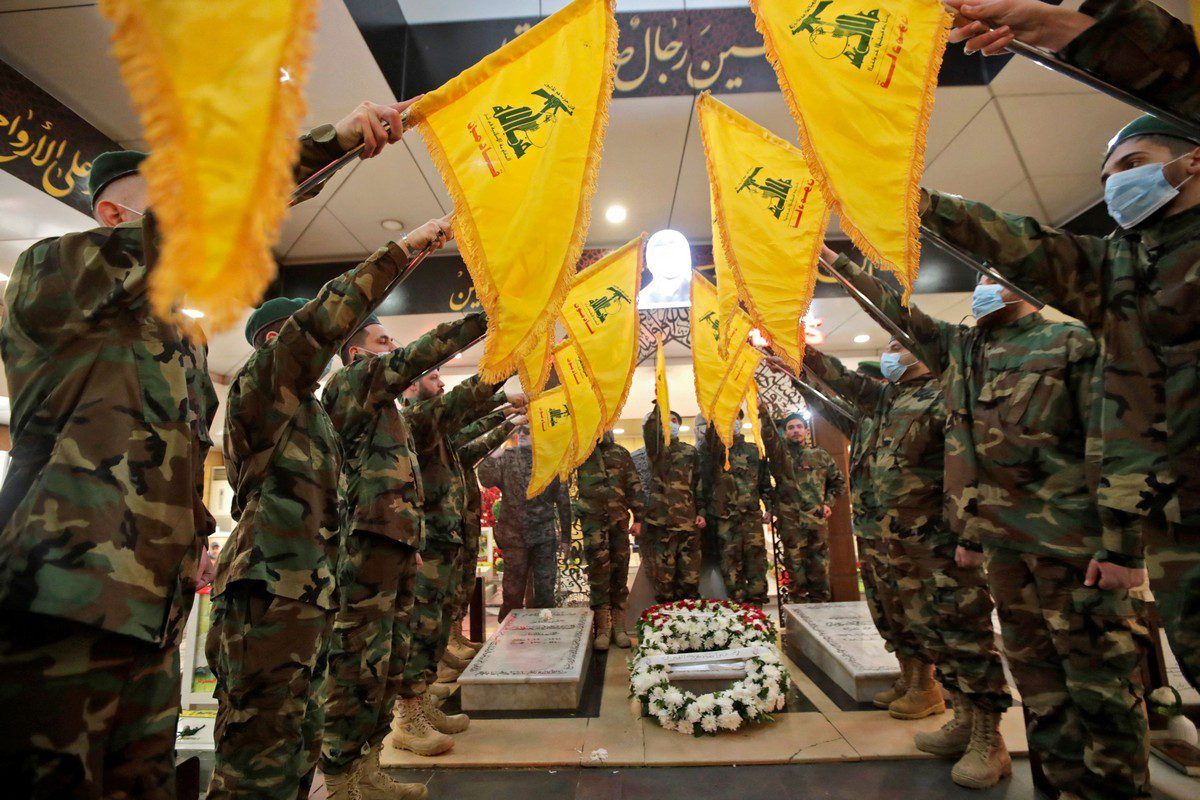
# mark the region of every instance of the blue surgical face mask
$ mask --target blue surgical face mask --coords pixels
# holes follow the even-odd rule
[[[1173,186],[1165,176],[1164,167],[1178,158],[1168,162],[1148,164],[1111,175],[1107,180],[1104,187],[1105,201],[1109,213],[1122,228],[1130,229],[1138,225],[1172,201],[1179,193],[1179,187]],[[1190,174],[1180,185],[1180,187],[1192,177]]]
[[[898,353],[886,352],[881,355],[880,360],[880,369],[884,377],[890,382],[895,383],[900,380],[908,368],[915,362],[911,362],[907,364],[902,363],[902,354]]]
[[[1002,298],[1003,286],[999,284],[978,284],[974,290],[972,301],[972,315],[978,320],[1004,308],[1008,303]]]
[[[671,439],[677,439],[680,434],[680,423],[670,422],[670,427]]]

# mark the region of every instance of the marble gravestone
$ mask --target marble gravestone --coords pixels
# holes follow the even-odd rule
[[[887,650],[871,619],[865,601],[788,605],[784,607],[786,626],[785,638],[788,648],[803,655],[811,661],[841,688],[858,702],[870,702],[876,694],[889,688],[899,675],[899,665],[894,655]]]
[[[549,610],[549,619],[543,619],[544,609],[517,609],[508,616],[459,678],[461,704],[464,711],[555,709],[575,709],[580,702],[584,679],[591,655],[593,612],[587,608],[558,608]]]

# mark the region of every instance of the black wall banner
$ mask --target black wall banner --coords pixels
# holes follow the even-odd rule
[[[92,160],[102,152],[121,148],[82,118],[6,63],[0,61],[0,168],[36,188],[90,216],[90,197],[86,188]]]

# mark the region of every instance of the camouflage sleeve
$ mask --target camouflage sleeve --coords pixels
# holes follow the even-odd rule
[[[759,464],[758,485],[760,495],[765,498],[771,494],[773,487],[771,475],[766,458],[760,458],[758,464]]]
[[[805,348],[804,364],[817,377],[864,414],[872,414],[884,392],[882,384],[863,375],[847,370],[841,361],[835,357],[827,355],[811,345]]]
[[[1088,0],[1079,10],[1097,21],[1058,53],[1064,61],[1084,69],[1116,86],[1186,117],[1200,121],[1200,55],[1192,27],[1148,0]]]
[[[782,437],[775,423],[770,414],[764,414],[760,412],[760,435],[766,455],[763,461],[773,473],[781,477],[787,466],[789,457]]]
[[[571,529],[572,517],[569,487],[566,481],[560,479],[556,481],[555,494],[555,501],[559,519],[560,529],[560,534],[565,534]]]
[[[293,169],[293,179],[298,184],[308,178],[316,172],[342,156],[346,152],[338,143],[334,126],[330,124],[323,124],[311,130],[300,137],[300,150],[298,159]],[[300,202],[310,199],[318,194],[324,186],[321,185],[297,198]]]
[[[722,468],[726,455],[725,447],[717,435],[714,426],[708,425],[703,436],[704,452],[697,446],[697,466],[698,478],[696,482],[697,489],[696,493],[698,513],[710,519],[714,517],[715,509],[710,506],[714,498],[714,485],[718,471]],[[699,502],[702,496],[706,502]]]
[[[832,507],[838,498],[845,492],[846,486],[845,478],[831,455],[822,448],[821,452],[824,456],[826,476],[824,504]]]
[[[493,456],[487,456],[480,460],[476,468],[477,477],[482,486],[489,488],[500,488],[503,492],[503,473],[501,467],[501,453]]]
[[[480,437],[488,433],[505,421],[505,413],[497,410],[484,415],[462,428],[451,437],[452,444],[456,449],[460,449]]]
[[[658,470],[663,453],[661,424],[659,417],[660,413],[656,404],[643,423],[643,440],[647,456],[653,470]]]
[[[460,461],[469,469],[473,468],[478,464],[489,454],[502,445],[516,427],[505,418],[501,412],[495,412],[484,419],[489,419],[497,415],[501,418],[493,425],[491,429],[470,440],[459,449]]]
[[[925,314],[914,304],[905,305],[899,292],[876,278],[843,254],[834,263],[833,267],[846,277],[888,318],[914,339],[916,350],[913,354],[938,377],[949,366],[951,343],[958,333],[958,326],[935,319]]]
[[[414,341],[375,360],[363,391],[367,391],[366,403],[371,406],[392,402],[410,385],[424,373],[471,345],[486,332],[486,316],[481,312],[476,312],[454,321],[443,323]]]
[[[626,451],[622,450],[618,455],[620,473],[622,477],[624,494],[635,522],[639,523],[644,519],[645,507],[643,500],[643,488],[641,480],[631,455]]]
[[[432,425],[439,435],[449,435],[466,425],[468,421],[488,413],[506,401],[503,391],[497,391],[497,385],[483,381],[479,375],[475,375],[442,395],[429,400],[420,415],[422,425]]]
[[[692,479],[692,486],[695,499],[695,505],[698,514],[705,514],[706,518],[710,502],[708,481],[701,482],[702,468],[699,453],[694,447],[691,456],[693,462]]]
[[[1108,244],[1104,238],[1073,234],[1043,225],[1033,218],[999,212],[981,203],[937,192],[927,192],[930,207],[922,213],[922,223],[1014,282],[1042,301],[1082,321],[1090,328],[1102,323],[1106,279],[1103,273],[1107,258]]]

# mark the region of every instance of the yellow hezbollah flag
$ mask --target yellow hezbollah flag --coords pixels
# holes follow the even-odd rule
[[[257,304],[277,270],[271,253],[293,184],[291,167],[298,153],[297,131],[305,111],[302,93],[315,18],[315,0],[227,0],[217,3],[189,3],[176,0],[100,0],[99,10],[114,23],[113,46],[151,153],[141,168],[149,187],[149,201],[161,223],[163,242],[159,262],[151,277],[150,294],[155,313],[164,318],[176,317],[183,302],[204,312],[211,327],[220,330],[240,318],[244,309]]]
[[[804,345],[803,317],[811,303],[816,277],[816,266],[830,213],[800,150],[705,93],[697,101],[699,123],[705,150],[717,230],[719,243],[741,297],[758,327],[771,344],[773,350],[796,371],[800,371]]]
[[[728,371],[728,362],[718,353],[721,328],[718,321],[719,290],[700,274],[695,271],[692,275],[690,321],[695,387],[700,413],[710,420],[717,394]],[[752,326],[748,317],[740,308],[736,312],[731,326],[734,330],[734,354],[745,340]]]
[[[612,0],[576,0],[410,107],[408,118],[419,130],[455,204],[454,233],[488,318],[489,333],[478,372],[487,380],[500,381],[512,373],[541,337],[549,337],[580,256],[590,220],[590,207],[611,98],[617,35]]]
[[[563,305],[560,320],[574,341],[597,396],[603,418],[602,431],[612,426],[618,419],[627,397],[637,360],[640,322],[637,307],[644,261],[645,233],[578,273]]]
[[[738,299],[738,288],[726,255],[726,249],[716,216],[715,204],[712,199],[710,186],[710,207],[712,211],[713,264],[716,283],[719,327],[721,334],[718,339],[718,352],[722,359],[728,359],[731,342],[731,331],[728,321],[734,317],[735,313],[741,311]]]
[[[529,402],[529,420],[532,450],[532,464],[531,477],[527,492],[527,499],[540,494],[562,470],[562,466],[569,458],[575,435],[573,422],[564,387],[560,386],[543,393]]]
[[[518,372],[520,381],[528,397],[534,397],[541,393],[549,376],[552,349],[553,345],[551,332],[537,338],[533,348],[522,357],[518,365]]]
[[[559,470],[563,473],[569,472],[588,458],[603,432],[603,417],[596,393],[587,374],[579,349],[572,340],[567,339],[555,347],[553,354],[555,368],[564,391],[574,425],[575,435],[570,456]]]
[[[870,261],[894,271],[908,294],[916,278],[920,252],[919,227],[919,183],[924,167],[925,137],[941,62],[952,20],[938,0],[750,0],[767,52],[799,130],[801,146],[827,198],[838,213],[842,226]]]
[[[754,380],[755,373],[763,357],[762,353],[748,343],[744,343],[737,351],[729,363],[726,375],[718,392],[711,419],[711,423],[727,449],[733,445],[733,435],[738,413],[746,397],[750,385]]]
[[[751,425],[755,441],[761,457],[766,456],[763,440],[761,421],[759,413],[759,397],[756,383],[751,382],[749,388],[746,401],[747,411],[747,419]]]
[[[670,409],[668,387],[665,371],[665,360],[663,352],[663,342],[660,334],[657,340],[656,367],[656,399],[663,436],[664,448],[670,446],[671,439],[670,426]]]

